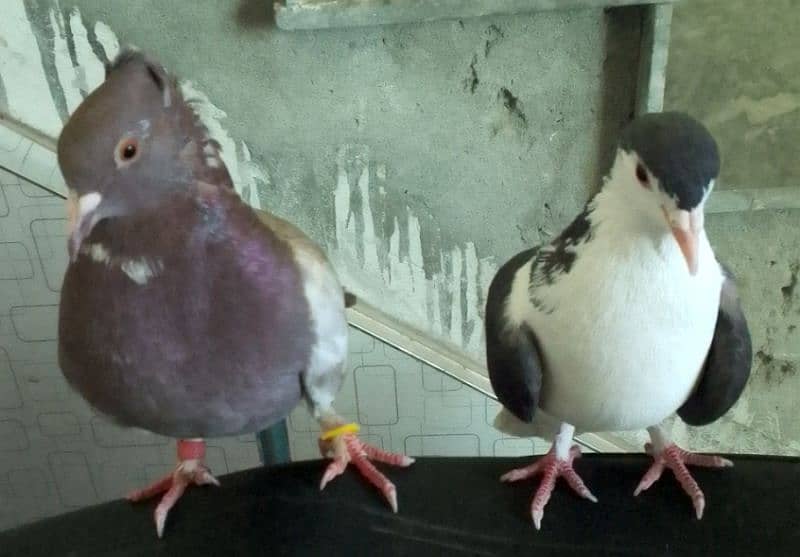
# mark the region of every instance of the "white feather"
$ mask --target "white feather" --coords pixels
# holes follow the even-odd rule
[[[101,244],[94,243],[96,244],[90,244],[87,249],[88,253],[93,261],[100,263],[104,263],[108,264],[111,260],[111,256],[109,250],[105,248],[106,247]]]
[[[163,263],[157,259],[137,258],[139,259],[125,259],[120,262],[120,268],[124,274],[130,278],[134,282],[139,285],[145,285],[152,278],[158,275],[163,269]]]
[[[138,285],[145,285],[154,277],[158,276],[164,269],[163,261],[159,258],[123,258],[113,255],[109,249],[102,244],[97,243],[93,243],[82,246],[81,253],[89,256],[92,261],[98,263],[106,265],[110,270],[118,268],[123,273],[131,280]]]
[[[313,323],[315,338],[308,367],[304,376],[304,385],[314,413],[318,418],[331,412],[333,402],[342,382],[348,342],[348,330],[344,307],[343,291],[336,275],[328,262],[320,258],[318,254],[306,250],[298,244],[294,251],[294,256],[303,276],[304,290]]]

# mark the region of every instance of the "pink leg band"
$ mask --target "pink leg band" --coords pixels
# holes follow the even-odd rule
[[[177,454],[179,461],[194,460],[202,460],[205,455],[205,442],[202,440],[186,440],[182,439],[177,441]]]

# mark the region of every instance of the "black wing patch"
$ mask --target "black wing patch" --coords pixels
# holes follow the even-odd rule
[[[570,272],[577,256],[574,250],[576,246],[591,240],[592,236],[592,225],[590,219],[591,209],[588,204],[583,211],[549,245],[542,247],[537,256],[537,261],[531,270],[531,281],[532,285],[552,284],[559,274],[566,274]]]
[[[691,396],[678,410],[678,414],[687,424],[695,426],[711,424],[725,414],[739,398],[745,387],[751,372],[752,358],[752,344],[747,322],[741,307],[732,276],[725,269],[726,279],[722,288],[719,311],[713,340],[699,382]]]
[[[514,330],[507,327],[504,312],[504,306],[509,295],[516,270],[537,255],[538,247],[520,253],[504,264],[492,280],[487,298],[485,322],[487,365],[490,379],[494,391],[502,405],[519,419],[528,422],[532,421],[538,404],[542,381],[542,362],[535,335],[527,325]]]

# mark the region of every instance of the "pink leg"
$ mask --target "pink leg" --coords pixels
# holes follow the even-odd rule
[[[654,462],[645,474],[634,492],[635,496],[648,489],[660,478],[665,468],[669,468],[672,472],[685,492],[691,497],[698,520],[702,518],[705,506],[705,496],[685,465],[692,465],[717,468],[734,466],[731,461],[717,456],[701,455],[691,453],[682,449],[673,443],[664,443],[663,433],[659,430],[651,431],[654,443],[647,443],[645,447],[646,452],[654,457]],[[660,450],[655,447],[661,446]]]
[[[162,498],[154,512],[154,516],[158,538],[163,537],[164,526],[170,509],[175,505],[190,484],[201,485],[220,485],[218,481],[202,463],[205,453],[205,443],[201,440],[179,440],[177,444],[178,458],[179,462],[172,474],[165,476],[152,484],[142,489],[131,492],[127,497],[129,501],[136,502],[142,501],[164,493]]]
[[[372,464],[370,460],[396,466],[405,467],[410,466],[415,459],[399,454],[391,453],[363,442],[353,433],[346,433],[320,443],[320,447],[323,454],[332,454],[333,458],[323,475],[320,485],[322,491],[330,481],[344,472],[348,463],[352,463],[363,477],[370,483],[381,491],[395,513],[398,509],[396,486]]]
[[[581,453],[578,446],[572,446],[569,450],[567,458],[563,460],[556,455],[555,443],[548,453],[532,464],[522,468],[512,470],[500,477],[502,482],[514,482],[542,474],[542,479],[531,503],[531,514],[536,530],[540,529],[545,506],[549,501],[559,476],[563,477],[571,488],[580,496],[593,502],[597,502],[597,500],[574,470],[572,464],[575,458],[579,457]]]

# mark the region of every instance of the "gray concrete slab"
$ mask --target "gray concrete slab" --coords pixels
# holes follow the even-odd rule
[[[650,4],[668,4],[677,0],[285,0],[276,2],[277,26],[288,30],[362,26],[408,23],[497,15],[503,15],[553,10],[591,9]]]

